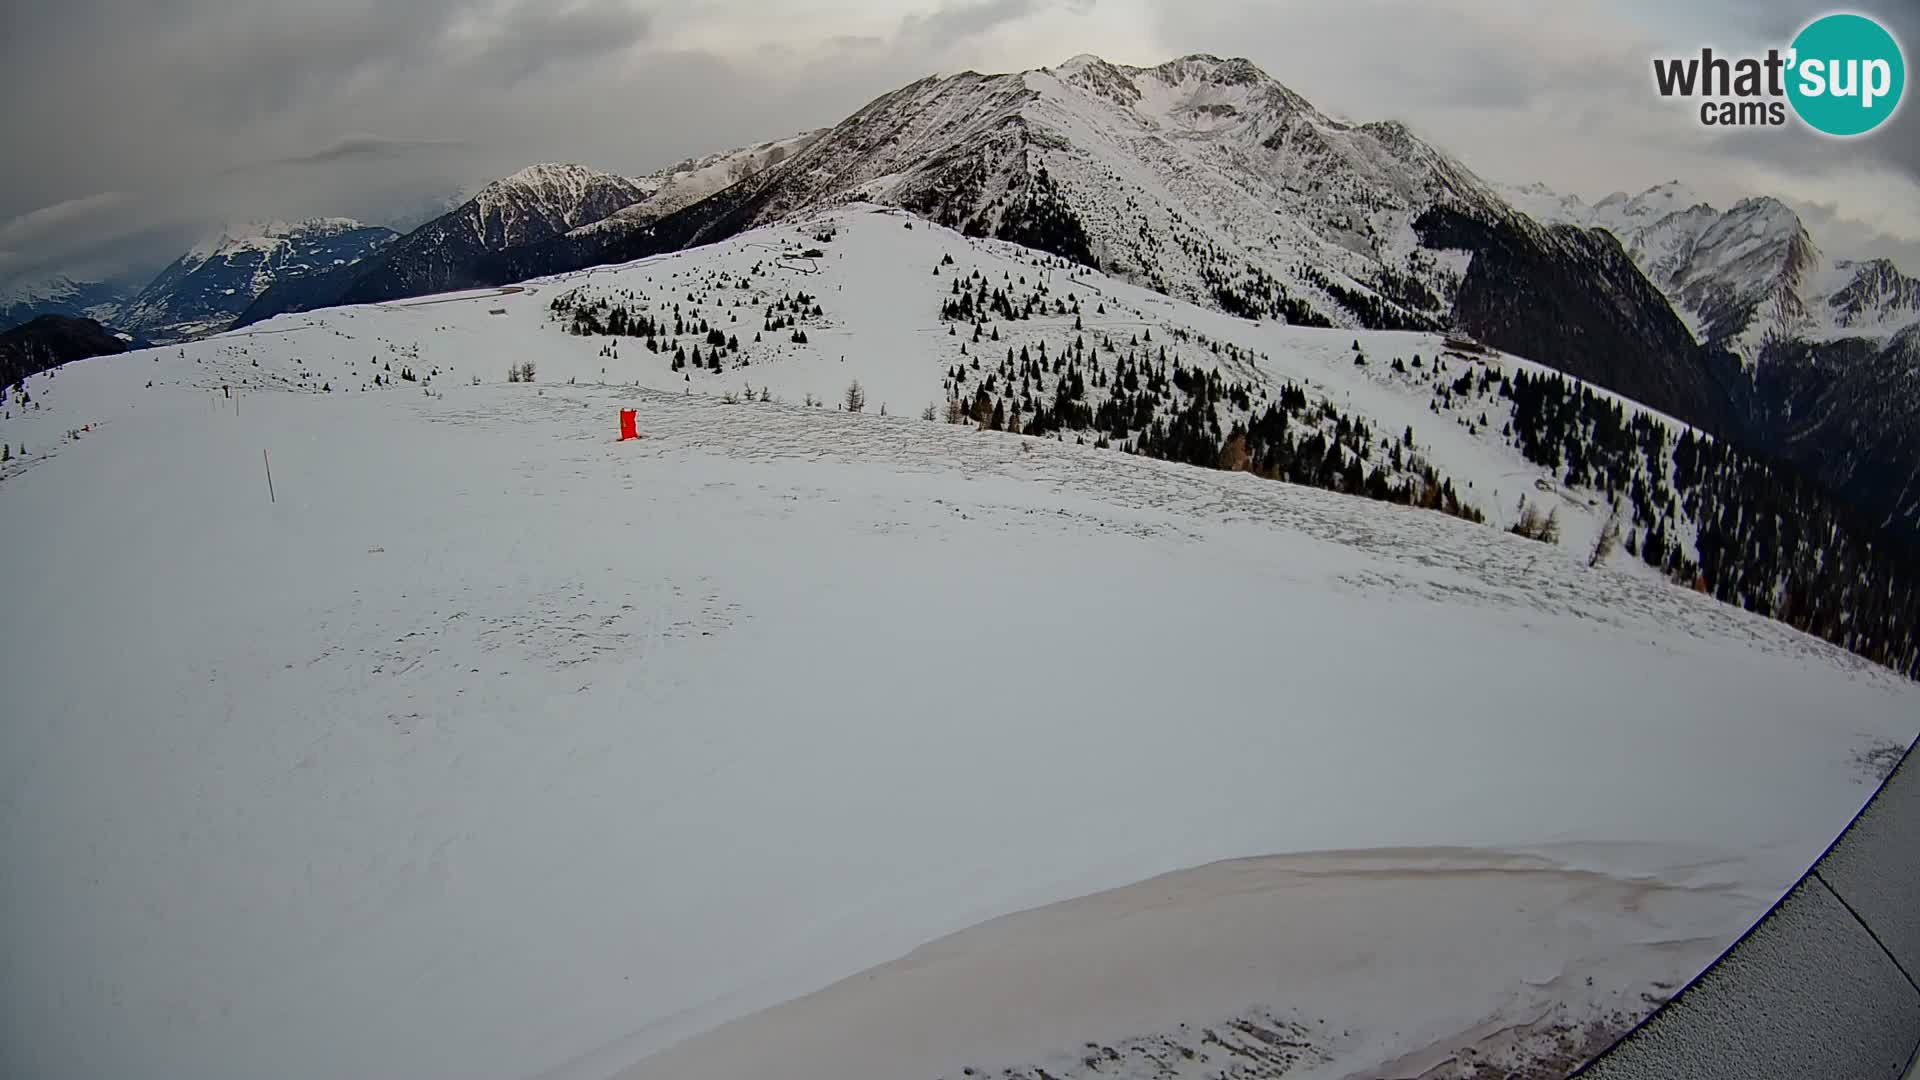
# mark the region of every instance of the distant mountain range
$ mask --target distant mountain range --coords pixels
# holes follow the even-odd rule
[[[65,302],[162,341],[191,336],[291,312],[522,280],[709,243],[797,214],[859,200],[897,206],[964,231],[1013,241],[1244,317],[1335,327],[1453,331],[1560,369],[1798,466],[1905,536],[1920,539],[1919,388],[1912,374],[1920,283],[1887,261],[1829,261],[1791,207],[1758,197],[1718,210],[1676,183],[1588,203],[1544,188],[1495,186],[1396,122],[1353,124],[1331,118],[1247,61],[1198,54],[1142,69],[1083,55],[1047,70],[927,78],[877,99],[833,127],[694,160],[636,179],[573,164],[536,165],[497,181],[404,237],[341,220],[259,230],[186,255],[132,301],[112,310],[76,285]]]
[[[1514,204],[1539,220],[1601,228],[1613,233],[1705,344],[1732,351],[1751,367],[1774,342],[1821,340],[1864,335],[1887,337],[1920,318],[1920,281],[1905,275],[1889,260],[1827,260],[1797,214],[1781,200],[1765,197],[1746,198],[1722,212],[1675,180],[1633,196],[1618,192],[1589,207],[1576,197],[1556,194],[1538,184],[1507,191]]]
[[[0,331],[23,324],[41,315],[57,315],[111,319],[130,296],[125,288],[104,282],[78,281],[64,275],[56,275],[16,282],[0,292]]]
[[[117,313],[115,324],[162,342],[200,336],[225,329],[263,293],[277,285],[283,287],[351,265],[396,239],[394,232],[340,217],[292,223],[278,222],[231,232],[194,248],[165,269],[143,291]]]
[[[278,314],[338,304],[380,301],[466,287],[477,282],[480,269],[501,252],[534,248],[565,237],[619,236],[687,207],[783,161],[818,133],[807,134],[687,161],[644,177],[626,178],[577,164],[541,164],[488,184],[468,200],[369,259],[315,277],[265,290],[239,317],[236,325],[246,325]]]
[[[340,217],[296,222],[273,222],[231,226],[180,256],[137,292],[103,282],[77,282],[62,276],[12,284],[0,292],[0,327],[19,324],[45,313],[91,317],[117,329],[160,343],[189,339],[224,330],[261,294],[276,285],[287,286],[359,261],[397,237],[389,230]]]

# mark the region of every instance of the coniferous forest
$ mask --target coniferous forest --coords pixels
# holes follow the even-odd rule
[[[1920,601],[1915,554],[1787,467],[1767,462],[1690,429],[1672,438],[1667,425],[1636,409],[1629,417],[1622,405],[1560,375],[1520,373],[1511,379],[1512,439],[1529,461],[1561,472],[1566,482],[1620,498],[1630,510],[1625,549],[1674,580],[1744,609],[1779,620],[1912,677],[1920,677]]]

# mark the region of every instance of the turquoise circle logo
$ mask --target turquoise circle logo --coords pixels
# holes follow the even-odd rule
[[[1829,136],[1849,137],[1869,133],[1890,118],[1898,108],[1904,92],[1904,58],[1897,40],[1875,20],[1861,15],[1844,13],[1825,15],[1804,27],[1792,42],[1789,63],[1792,68],[1787,94],[1797,115],[1812,128]]]

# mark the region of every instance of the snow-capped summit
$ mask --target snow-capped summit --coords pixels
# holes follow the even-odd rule
[[[486,185],[467,204],[452,213],[461,225],[472,229],[482,244],[493,249],[541,240],[604,217],[651,194],[648,184],[577,164],[547,163],[532,165]]]
[[[1540,181],[1518,185],[1506,184],[1495,185],[1499,193],[1512,207],[1545,224],[1566,224],[1585,225],[1593,209],[1576,195],[1559,193]],[[1614,193],[1596,205],[1604,206],[1615,200],[1623,202],[1629,197],[1623,193]]]
[[[1438,326],[1459,267],[1420,249],[1412,221],[1433,205],[1451,206],[1491,220],[1518,218],[1482,181],[1396,123],[1352,125],[1332,120],[1248,61],[1197,53],[1143,69],[1083,54],[1052,67],[995,76],[973,72],[924,79],[878,98],[789,158],[672,225],[671,235],[697,240],[855,198],[901,206],[967,231],[1010,239],[1133,278],[1174,295],[1251,314],[1339,325]],[[555,262],[599,257],[577,249],[553,254]],[[539,268],[542,260],[531,255],[520,267]]]
[[[224,330],[256,298],[275,285],[328,272],[361,259],[395,237],[391,231],[344,218],[328,217],[295,222],[273,221],[228,226],[211,234],[166,268],[122,311],[121,323],[159,342]]]
[[[0,284],[0,330],[26,323],[41,315],[52,314],[111,321],[127,298],[123,289],[109,283],[76,280],[64,274],[55,274],[20,278]]]
[[[330,238],[368,228],[364,223],[345,217],[318,217],[297,221],[274,219],[227,223],[218,229],[210,231],[183,256],[190,261],[200,262],[249,250],[268,251],[287,242]]]
[[[1834,265],[1835,275],[1844,278],[1845,283],[1825,297],[1825,304],[1836,326],[1862,331],[1877,328],[1895,330],[1920,319],[1920,279],[1903,274],[1890,259],[1881,258],[1861,261],[1839,260]]]
[[[1753,360],[1766,340],[1794,334],[1808,314],[1802,301],[1803,286],[1820,263],[1820,254],[1796,213],[1776,198],[1745,198],[1723,214],[1700,202],[1690,202],[1638,230],[1627,247],[1647,269],[1650,278],[1699,320],[1703,338]],[[1656,243],[1660,249],[1640,252]]]

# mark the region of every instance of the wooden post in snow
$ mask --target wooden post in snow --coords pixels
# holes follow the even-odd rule
[[[271,474],[270,461],[267,450],[263,448],[263,464],[265,468],[267,482],[269,487],[270,503],[277,503],[276,499]]]

